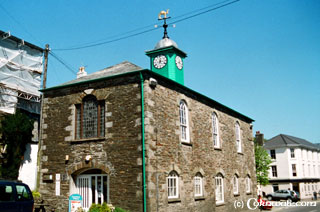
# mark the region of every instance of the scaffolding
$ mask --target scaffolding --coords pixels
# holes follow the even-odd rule
[[[41,82],[41,78],[43,66],[43,49],[16,37],[12,36],[8,33],[0,31],[0,112],[7,114],[11,114],[15,113],[16,108],[19,108],[35,114],[40,114],[40,100],[41,96],[39,91]]]

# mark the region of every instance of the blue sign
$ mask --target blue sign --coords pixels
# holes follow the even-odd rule
[[[70,194],[69,201],[69,212],[76,212],[76,210],[80,207],[82,207],[82,196],[79,194],[72,194],[71,196]]]

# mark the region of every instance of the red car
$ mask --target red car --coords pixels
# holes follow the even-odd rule
[[[271,210],[272,208],[272,207],[271,203],[265,200],[264,201],[260,195],[259,195],[257,200],[259,204],[259,208],[265,210]]]

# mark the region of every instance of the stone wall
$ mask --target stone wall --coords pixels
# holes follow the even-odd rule
[[[146,159],[147,191],[147,211],[222,211],[234,211],[233,204],[235,200],[246,200],[256,195],[254,152],[250,121],[231,110],[188,89],[157,77],[158,83],[155,88],[150,87],[148,79],[151,73],[144,72],[145,81],[144,88]],[[109,175],[110,203],[135,212],[143,211],[141,124],[141,103],[139,74],[99,81],[92,82],[45,92],[43,112],[41,159],[41,172],[40,191],[49,204],[58,211],[66,211],[68,206],[67,201],[73,186],[72,179],[83,170],[94,168],[100,169]],[[88,139],[80,141],[74,139],[75,119],[75,104],[81,103],[83,97],[89,94],[95,95],[98,100],[105,100],[105,139]],[[185,100],[189,110],[190,135],[191,143],[187,144],[180,143],[179,105],[180,100]],[[174,170],[180,175],[179,198],[174,201],[168,201],[166,176]],[[217,206],[215,202],[215,183],[214,178],[218,173],[222,173],[224,177],[224,204]],[[216,150],[213,146],[212,127],[212,112],[217,114],[219,120],[221,148]],[[204,186],[204,196],[200,198],[194,198],[194,185],[193,178],[197,172],[203,174]],[[234,128],[236,121],[240,122],[242,143],[242,154],[237,153]],[[239,195],[235,196],[232,189],[232,178],[236,173],[239,177],[240,190]],[[56,173],[61,174],[61,196],[55,196],[55,182],[54,177]],[[245,190],[245,178],[248,174],[252,180],[251,193],[247,194]],[[84,158],[88,155],[92,155],[92,160],[86,163]],[[54,180],[45,180],[51,174]],[[65,160],[66,155],[70,156],[69,161]]]
[[[41,155],[41,172],[40,191],[47,204],[56,211],[67,211],[70,192],[72,181],[82,170],[93,168],[100,169],[109,175],[110,203],[115,205],[133,211],[142,211],[142,182],[141,177],[142,173],[141,154],[141,106],[140,90],[138,78],[134,77],[126,77],[121,79],[112,79],[99,82],[84,84],[73,87],[69,87],[45,92],[43,111],[42,140]],[[98,100],[105,100],[105,138],[101,139],[97,139],[75,140],[74,132],[75,126],[75,104],[81,103],[83,97],[89,94],[95,95]],[[56,174],[61,174],[61,196],[55,196],[55,178]],[[85,163],[85,157],[90,154],[93,159]],[[67,154],[70,160],[65,160]],[[51,174],[52,180],[48,179]]]
[[[189,90],[169,84],[168,81],[162,81],[161,78],[157,78],[158,84],[155,88],[151,88],[148,81],[145,82],[145,98],[147,167],[148,211],[197,211],[201,212],[210,211],[235,211],[234,206],[234,200],[241,200],[245,201],[249,198],[256,197],[256,181],[254,157],[254,150],[252,138],[252,132],[249,121],[241,119],[241,117],[234,115],[225,108],[218,104],[200,97]],[[179,104],[182,99],[187,103],[189,112],[190,136],[191,144],[185,144],[180,142]],[[170,171],[175,170],[179,175],[179,198],[173,201],[168,200],[167,185],[166,179]],[[217,206],[215,203],[215,177],[218,173],[222,173],[224,177],[224,204]],[[213,146],[212,125],[212,115],[213,111],[217,114],[219,122],[219,129],[221,148],[216,150]],[[204,185],[204,194],[203,198],[194,198],[194,183],[193,179],[198,171],[203,175]],[[242,153],[237,153],[235,137],[235,124],[237,120],[241,124]],[[236,173],[239,177],[239,195],[233,195],[233,189],[232,178]],[[251,192],[247,194],[245,188],[245,179],[248,174],[252,180]]]

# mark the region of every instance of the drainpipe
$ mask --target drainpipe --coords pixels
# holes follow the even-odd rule
[[[141,89],[141,121],[142,129],[141,127],[142,133],[142,156],[143,174],[143,211],[146,212],[147,212],[146,205],[146,175],[145,158],[145,137],[144,130],[145,132],[144,119],[144,80],[141,72],[140,71]]]

